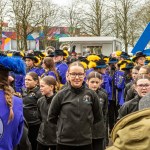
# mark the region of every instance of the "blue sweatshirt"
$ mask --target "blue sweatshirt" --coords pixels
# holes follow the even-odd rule
[[[20,98],[13,96],[13,106],[14,118],[8,125],[9,110],[9,108],[7,104],[6,103],[4,92],[3,90],[0,90],[0,150],[13,150],[13,149],[19,142],[22,136],[23,128],[23,111],[22,100]]]
[[[56,70],[58,71],[59,75],[61,78],[61,80],[60,80],[62,84],[65,84],[66,82],[66,73],[68,69],[68,67],[66,63],[64,62],[59,62],[55,64]]]

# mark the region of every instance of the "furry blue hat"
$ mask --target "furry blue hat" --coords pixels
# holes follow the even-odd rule
[[[13,71],[15,73],[25,75],[25,65],[24,61],[20,58],[16,57],[12,57],[2,56],[0,54],[0,70],[3,69],[4,70]]]

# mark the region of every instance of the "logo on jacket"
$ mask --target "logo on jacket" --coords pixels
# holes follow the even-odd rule
[[[99,100],[101,105],[105,104],[104,103],[104,99],[100,98]]]
[[[91,97],[89,95],[85,95],[83,98],[83,102],[88,104],[92,104]]]
[[[119,82],[118,80],[119,84],[121,84],[123,80],[123,76],[119,76]]]
[[[34,97],[35,95],[35,93],[30,93],[29,97]]]
[[[1,139],[3,135],[4,129],[3,123],[1,117],[0,120],[0,139]]]

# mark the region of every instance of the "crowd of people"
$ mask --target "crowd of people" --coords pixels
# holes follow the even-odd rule
[[[19,51],[8,54],[1,53],[0,56],[0,149],[3,150],[102,150],[106,149],[109,144],[109,139],[112,134],[114,145],[107,149],[114,150],[131,150],[135,144],[131,145],[127,142],[127,139],[135,142],[139,140],[137,137],[133,140],[134,135],[128,137],[123,135],[125,132],[129,131],[136,136],[141,132],[141,129],[133,132],[133,127],[127,126],[133,122],[138,124],[143,121],[144,116],[149,122],[148,114],[149,115],[150,111],[147,109],[141,111],[139,105],[142,100],[150,91],[150,57],[145,55],[141,52],[137,52],[133,57],[129,56],[126,52],[120,51],[113,52],[109,57],[102,54],[98,55],[94,54],[89,54],[85,56],[79,56],[75,51],[69,52],[66,47],[63,50],[59,49],[53,50],[47,53],[36,51],[29,51],[25,54]],[[148,145],[146,145],[142,150],[147,150]],[[142,145],[138,144],[137,149]],[[141,120],[137,121],[139,116]],[[121,143],[125,143],[123,147]],[[149,128],[148,129],[143,131],[147,132]]]

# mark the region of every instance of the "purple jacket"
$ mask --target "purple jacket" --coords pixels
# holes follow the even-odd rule
[[[13,106],[14,118],[8,125],[9,109],[9,108],[7,104],[6,103],[4,92],[3,90],[0,90],[0,150],[13,150],[14,147],[19,143],[22,136],[23,128],[23,109],[22,100],[20,98],[13,96]]]

